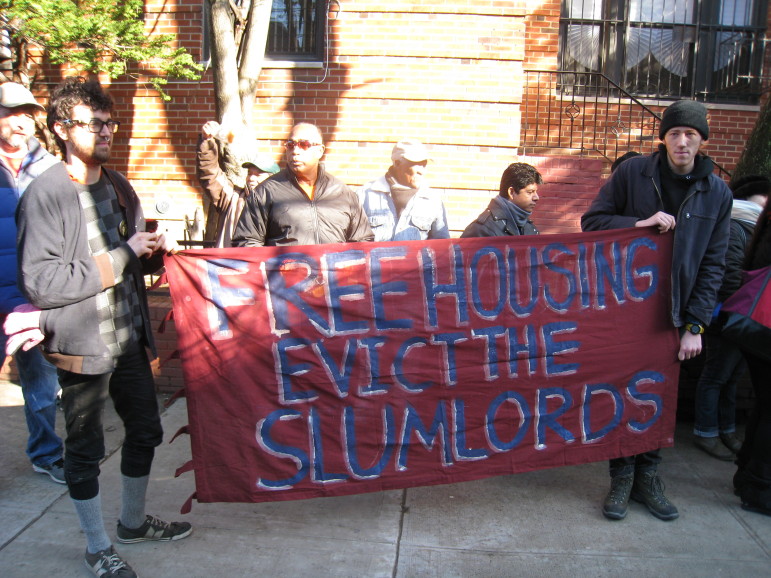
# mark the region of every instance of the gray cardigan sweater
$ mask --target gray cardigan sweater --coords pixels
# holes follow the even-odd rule
[[[22,198],[17,211],[19,284],[27,299],[41,310],[40,328],[44,335],[43,351],[53,364],[68,371],[85,374],[100,374],[112,371],[115,363],[100,335],[96,309],[96,294],[115,284],[116,270],[123,270],[124,282],[134,283],[139,297],[143,326],[140,332],[144,342],[155,354],[143,275],[162,267],[162,255],[156,255],[149,259],[139,259],[125,242],[113,251],[93,257],[88,247],[85,218],[78,193],[63,163],[57,163],[42,174],[30,185]],[[115,189],[128,226],[127,238],[144,228],[144,220],[138,197],[128,181],[120,173],[107,169],[102,170]]]

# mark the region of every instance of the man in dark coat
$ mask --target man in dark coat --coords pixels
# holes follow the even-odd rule
[[[543,183],[542,175],[532,166],[525,163],[513,163],[507,167],[502,176],[499,189],[499,195],[493,198],[486,209],[465,229],[461,237],[481,237],[515,235],[531,235],[539,234],[530,217],[539,199],[538,190],[538,185]]]
[[[680,332],[679,360],[691,359],[701,353],[703,332],[711,319],[724,271],[724,260],[728,243],[732,198],[727,185],[713,173],[714,164],[708,157],[699,153],[701,145],[709,136],[706,107],[696,101],[682,100],[671,104],[664,112],[659,129],[659,137],[663,142],[658,151],[649,156],[632,157],[620,163],[580,221],[584,232],[629,227],[656,227],[660,233],[675,231],[671,275],[671,322]],[[630,498],[643,503],[653,515],[662,520],[675,520],[679,515],[678,510],[664,495],[663,484],[656,471],[661,458],[659,449],[641,454],[617,458],[610,461],[611,488],[603,504],[603,515],[612,520],[624,519]]]
[[[744,358],[738,345],[723,337],[719,329],[711,325],[705,334],[706,359],[695,391],[694,443],[697,447],[712,457],[726,461],[734,461],[743,443],[735,432],[736,387],[746,368]],[[733,294],[741,285],[746,249],[753,234],[757,220],[765,205],[771,192],[771,180],[761,175],[748,175],[731,183],[734,198],[731,214],[729,243],[725,260],[725,275],[718,294],[718,300],[722,302]]]

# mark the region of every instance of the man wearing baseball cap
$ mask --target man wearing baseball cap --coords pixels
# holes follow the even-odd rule
[[[423,180],[429,158],[425,147],[421,142],[414,140],[402,140],[394,146],[391,156],[392,164],[385,174],[363,185],[357,192],[374,234],[376,241],[399,241],[450,238],[445,209],[439,193],[430,188]]]
[[[14,311],[35,311],[17,288],[17,261],[15,212],[19,200],[32,180],[58,161],[41,146],[35,137],[35,113],[46,110],[35,99],[29,90],[20,84],[9,82],[0,85],[0,318]],[[26,450],[35,472],[46,474],[55,482],[64,484],[62,439],[55,432],[56,400],[59,387],[55,368],[45,359],[37,347],[22,348],[15,352],[14,356],[25,402],[24,408],[29,434]],[[5,352],[6,333],[0,330],[0,344]]]
[[[699,355],[702,349],[702,335],[711,318],[724,272],[724,260],[728,244],[732,197],[729,186],[713,173],[714,165],[710,158],[699,153],[702,144],[709,136],[706,107],[695,101],[681,99],[664,110],[658,137],[664,142],[653,155],[630,158],[619,164],[581,220],[583,231],[592,231],[631,227],[656,227],[660,233],[673,232],[674,238],[671,277],[671,299],[670,320],[680,333],[678,359],[682,361]],[[657,467],[661,460],[659,449],[642,454],[619,457],[610,461],[611,488],[604,501],[602,511],[607,519],[620,520],[626,516],[629,499],[643,503],[655,517],[665,521],[677,519],[678,509],[666,498]]]

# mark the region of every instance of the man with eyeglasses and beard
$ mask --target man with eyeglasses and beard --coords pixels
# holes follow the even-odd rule
[[[51,94],[47,121],[66,162],[55,164],[32,182],[21,199],[17,215],[20,287],[30,302],[41,310],[27,328],[42,331],[42,349],[57,368],[66,423],[64,475],[87,545],[84,564],[96,576],[136,577],[134,571],[117,554],[105,529],[101,506],[98,466],[105,453],[102,417],[108,394],[126,428],[121,459],[122,504],[117,524],[117,540],[122,543],[178,540],[192,532],[190,523],[165,522],[145,514],[145,497],[155,449],[163,439],[153,376],[146,348],[154,349],[143,275],[161,268],[163,254],[174,249],[162,234],[147,232],[138,196],[124,175],[105,167],[119,122],[112,119],[113,100],[96,81],[75,77],[64,80]]]
[[[320,163],[325,149],[320,131],[314,124],[300,123],[293,127],[288,140],[284,142],[286,168],[260,184],[247,199],[232,241],[233,247],[299,245],[365,241],[372,241],[374,237],[367,218],[355,193],[344,183],[324,170]]]

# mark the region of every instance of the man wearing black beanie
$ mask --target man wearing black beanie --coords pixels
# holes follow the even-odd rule
[[[702,144],[709,136],[706,107],[696,101],[680,100],[664,110],[658,137],[664,142],[653,155],[631,158],[619,164],[582,218],[582,230],[590,231],[632,227],[656,227],[660,233],[673,231],[674,239],[671,278],[671,322],[681,331],[678,358],[682,361],[699,355],[702,349],[702,335],[711,318],[724,272],[724,259],[728,243],[732,196],[726,184],[713,173],[714,165],[710,158],[699,153]],[[610,461],[611,488],[603,504],[603,515],[616,521],[626,517],[629,499],[643,503],[655,517],[666,521],[676,519],[679,514],[676,507],[666,498],[657,469],[661,460],[660,450],[617,458]]]

